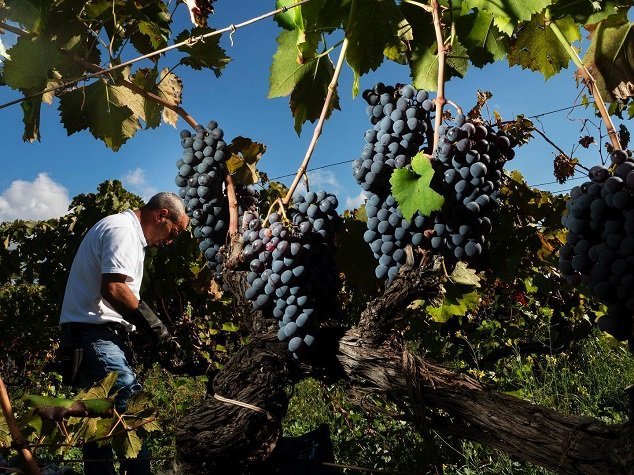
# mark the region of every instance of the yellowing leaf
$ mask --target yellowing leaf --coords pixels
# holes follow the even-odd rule
[[[450,281],[456,284],[477,287],[477,288],[481,287],[480,282],[480,278],[475,270],[468,267],[466,263],[460,260],[456,265],[452,273],[449,277]]]

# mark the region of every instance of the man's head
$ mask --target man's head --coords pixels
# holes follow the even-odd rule
[[[189,223],[189,218],[186,213],[185,207],[182,199],[176,194],[169,192],[160,192],[152,197],[140,210],[140,221],[148,246],[157,246],[169,244],[174,241],[178,234],[186,229]]]

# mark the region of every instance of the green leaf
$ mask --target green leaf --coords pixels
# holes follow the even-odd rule
[[[570,63],[570,57],[550,27],[544,27],[546,21],[544,14],[540,13],[532,18],[530,22],[526,23],[518,33],[509,53],[508,60],[510,65],[519,65],[523,68],[541,72],[546,79],[558,73]],[[571,17],[565,17],[554,21],[570,44],[581,39],[579,28]]]
[[[69,135],[88,128],[94,137],[99,139],[115,152],[141,128],[140,123],[127,103],[134,107],[139,105],[134,93],[123,87],[110,85],[102,80],[97,80],[89,85],[61,95],[59,109],[62,121]]]
[[[98,382],[93,385],[92,387],[85,391],[80,392],[75,398],[83,400],[88,399],[103,399],[108,398],[113,387],[117,380],[118,376],[117,372],[110,372],[105,378]]]
[[[232,332],[236,332],[238,331],[240,327],[237,325],[231,322],[224,322],[221,328],[222,331]]]
[[[255,142],[248,138],[240,136],[234,138],[228,149],[230,156],[227,162],[227,167],[230,174],[234,176],[235,183],[246,186],[258,182],[259,180],[256,166],[262,155],[266,150],[266,146],[260,143]]]
[[[485,11],[476,11],[469,14],[460,16],[456,20],[456,25],[457,35],[461,43],[464,45],[470,60],[474,66],[481,68],[485,65],[504,58],[508,51],[510,41],[494,24],[494,19],[492,15]]]
[[[181,78],[171,72],[165,67],[161,72],[157,90],[157,94],[164,99],[169,101],[176,105],[180,105],[182,101],[182,94],[183,84]],[[176,127],[179,116],[176,112],[164,107],[162,110],[162,116],[163,122]]]
[[[12,437],[11,437],[7,422],[3,414],[0,410],[0,447],[7,448],[11,446],[12,442]]]
[[[291,8],[285,12],[277,14],[274,18],[280,27],[289,30],[299,29],[305,31],[314,31],[316,26],[319,21],[319,17],[324,7],[325,0],[311,0],[311,1],[298,7]],[[289,7],[297,3],[296,0],[276,0],[276,8]]]
[[[298,136],[301,132],[303,123],[307,121],[314,122],[318,120],[321,114],[326,98],[328,91],[328,87],[334,74],[334,69],[333,65],[328,57],[324,56],[313,60],[309,63],[310,70],[310,74],[305,74],[297,84],[292,93],[290,99],[290,106],[294,119],[294,124]],[[335,88],[326,112],[325,118],[328,119],[334,109],[340,109],[338,92]]]
[[[632,5],[631,0],[610,0],[590,1],[568,0],[559,0],[552,5],[551,12],[553,18],[560,18],[564,16],[571,16],[577,24],[584,25],[593,25],[613,15],[619,14],[624,8],[628,8]]]
[[[428,305],[426,308],[427,313],[431,316],[433,320],[440,323],[444,323],[454,316],[464,316],[469,311],[478,307],[480,301],[480,297],[477,291],[473,291],[465,293],[462,286],[448,286],[447,291],[441,304],[436,306],[434,305]]]
[[[596,28],[592,30],[590,47],[584,57],[583,62],[593,76],[602,97],[608,100],[612,100],[616,98],[623,100],[634,95],[634,23],[627,21],[625,12],[622,16],[614,16],[599,23]]]
[[[348,49],[346,57],[347,61],[354,73],[355,77],[354,82],[358,83],[358,78],[367,72],[376,70],[383,63],[384,52],[387,48],[400,42],[400,37],[402,33],[404,18],[399,8],[393,0],[358,0],[349,27],[349,31],[346,31],[349,41]]]
[[[142,447],[142,441],[136,431],[126,431],[125,433],[115,436],[112,440],[112,446],[119,457],[134,458],[138,455]]]
[[[505,34],[511,36],[515,28],[520,22],[529,20],[533,14],[540,12],[552,4],[554,0],[507,0],[503,2],[495,2],[487,0],[464,0],[463,5],[463,12],[469,11],[473,9],[481,10],[489,12],[494,18],[495,25]]]
[[[177,50],[187,53],[186,57],[181,59],[180,63],[188,66],[196,70],[200,70],[204,68],[210,69],[214,73],[216,77],[220,76],[222,71],[231,60],[225,53],[225,50],[219,47],[220,35],[216,35],[201,41],[196,41],[190,45],[180,46]],[[197,36],[215,31],[213,29],[200,27],[196,27],[190,31],[185,30],[179,34],[175,41],[177,43],[185,40],[192,35]]]
[[[414,86],[418,88],[433,91],[437,90],[439,66],[437,45],[433,28],[429,28],[421,32],[420,30],[416,32],[413,50],[410,60],[410,73]],[[445,73],[445,82],[452,77],[462,77],[466,74],[469,64],[467,52],[463,45],[456,39],[452,43],[451,50],[446,54]]]
[[[309,74],[314,67],[314,59],[304,62],[298,53],[296,46],[302,33],[298,30],[281,31],[277,38],[278,48],[274,55],[270,70],[269,87],[268,98],[273,98],[287,96],[291,94],[297,85],[305,75]]]
[[[48,20],[48,14],[50,10],[50,1],[40,0],[5,0],[6,6],[9,6],[8,18],[22,25],[27,31],[38,34],[43,30]]]
[[[55,43],[40,37],[33,38],[27,37],[19,37],[15,45],[8,50],[8,54],[13,59],[4,61],[3,79],[7,85],[14,89],[25,90],[30,90],[34,92],[42,90],[52,76],[53,70],[60,60],[60,54],[57,50]]]
[[[433,177],[434,173],[430,160],[421,152],[413,158],[412,163],[413,172],[405,168],[394,170],[390,180],[392,194],[396,200],[405,218],[409,220],[413,217],[416,212],[420,212],[424,216],[430,216],[432,212],[440,210],[445,201],[443,196],[438,193],[430,187],[430,183]]]
[[[138,25],[138,31],[143,35],[147,36],[153,49],[156,50],[161,49],[167,46],[167,38],[164,30],[160,26],[153,22],[147,21],[141,21]]]
[[[468,267],[466,263],[460,260],[456,265],[452,273],[449,277],[449,281],[455,284],[476,287],[481,287],[480,282],[480,278],[475,270]]]
[[[40,97],[35,97],[23,101],[21,105],[23,116],[24,127],[23,140],[32,143],[40,140],[40,113],[42,101]]]

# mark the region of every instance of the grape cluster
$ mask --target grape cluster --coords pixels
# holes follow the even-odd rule
[[[183,155],[177,162],[178,173],[174,181],[179,188],[179,195],[184,199],[187,213],[191,220],[194,236],[199,239],[199,247],[210,267],[219,276],[222,266],[222,255],[219,251],[225,240],[228,227],[228,203],[223,191],[223,185],[227,174],[226,161],[228,154],[226,150],[227,145],[223,138],[224,134],[215,121],[210,121],[206,128],[198,124],[193,135],[188,129],[180,132]]]
[[[256,214],[252,212],[246,212],[243,221],[244,257],[249,263],[250,271],[247,277],[248,286],[245,295],[252,302],[255,309],[273,313],[279,324],[278,337],[280,341],[288,341],[288,348],[296,358],[312,346],[318,317],[336,310],[339,282],[332,239],[341,221],[335,209],[339,203],[334,195],[320,191],[307,193],[285,211],[285,216],[275,213],[268,215],[268,226],[264,226]]]
[[[443,125],[438,129],[439,139],[436,153],[437,163],[436,175],[442,175],[442,194],[445,198],[445,203],[441,211],[435,215],[433,226],[434,234],[430,241],[431,248],[448,257],[458,259],[474,257],[481,254],[486,235],[491,232],[490,211],[497,203],[496,195],[499,189],[505,163],[515,157],[511,139],[502,131],[495,131],[492,127],[467,121],[464,115],[460,114],[456,117],[454,126]]]
[[[560,248],[559,267],[562,273],[571,284],[584,284],[596,298],[608,306],[608,313],[598,320],[598,326],[618,339],[625,340],[631,336],[634,307],[634,161],[631,151],[617,150],[611,153],[612,169],[601,166],[592,167],[589,172],[590,181],[572,189],[567,204],[567,214],[561,219],[568,232],[565,244]]]
[[[429,122],[429,111],[434,107],[425,90],[417,90],[411,85],[386,86],[379,82],[374,88],[363,91],[363,97],[368,104],[366,112],[373,127],[364,134],[366,144],[360,158],[353,162],[353,171],[355,178],[363,190],[384,196],[389,188],[389,180],[394,168],[403,168],[411,162],[411,158],[425,142],[426,132],[431,126]]]
[[[405,260],[405,247],[410,244],[419,245],[423,240],[424,218],[418,214],[410,221],[404,218],[394,199],[390,194],[390,178],[394,169],[409,167],[412,158],[425,143],[427,131],[431,130],[430,113],[434,108],[434,104],[425,90],[417,90],[411,85],[387,86],[378,82],[374,87],[363,92],[363,97],[367,103],[366,112],[373,127],[366,132],[364,136],[366,143],[360,158],[353,162],[353,175],[362,188],[369,193],[366,205],[366,213],[368,217],[367,230],[364,235],[364,240],[369,244],[378,264],[375,270],[377,278],[386,278],[391,281]]]
[[[421,245],[424,239],[423,231],[426,219],[417,212],[411,221],[404,218],[393,196],[389,195],[383,200],[377,195],[373,195],[366,201],[367,230],[363,235],[365,242],[369,244],[375,258],[379,264],[375,270],[376,277],[380,279],[386,278],[390,283],[406,259],[405,248],[409,243],[415,246]]]

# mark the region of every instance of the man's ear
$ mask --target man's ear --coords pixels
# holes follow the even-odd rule
[[[169,210],[165,208],[158,210],[157,217],[160,219],[167,218],[169,215]]]

